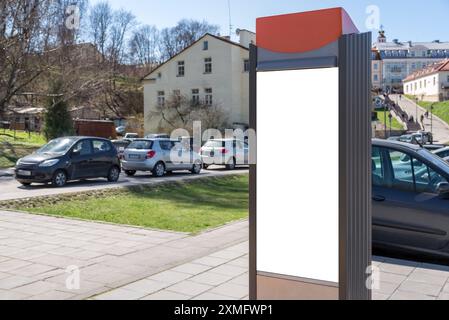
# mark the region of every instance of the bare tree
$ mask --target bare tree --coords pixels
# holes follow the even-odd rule
[[[159,119],[159,130],[166,132],[169,132],[175,129],[181,128],[191,132],[192,130],[194,121],[201,121],[204,128],[212,128],[220,130],[223,130],[228,127],[228,116],[223,110],[222,106],[218,104],[208,104],[204,101],[194,101],[190,99],[185,95],[173,94],[164,102],[166,103],[156,105],[154,111],[150,113],[149,117]]]
[[[160,35],[158,30],[155,26],[145,25],[139,28],[133,32],[129,45],[130,54],[133,62],[142,65],[147,66],[147,65],[151,66],[155,64],[159,61],[159,53],[158,46]]]
[[[161,33],[161,50],[163,59],[169,59],[184,49],[192,44],[200,38],[206,33],[217,34],[219,30],[219,26],[210,24],[205,21],[199,22],[201,21],[182,19],[175,27],[163,29]]]
[[[113,19],[113,13],[111,8],[108,2],[100,2],[91,8],[89,17],[90,25],[90,30],[92,39],[102,56],[102,58],[104,61],[106,56],[107,50],[107,45],[111,26]]]

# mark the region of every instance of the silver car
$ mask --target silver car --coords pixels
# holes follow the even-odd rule
[[[201,155],[203,163],[203,168],[206,169],[211,165],[224,165],[229,170],[234,170],[237,165],[248,165],[249,151],[249,146],[245,141],[233,139],[210,139],[201,149]]]
[[[123,156],[122,165],[123,171],[129,176],[135,175],[137,171],[145,171],[150,172],[157,177],[161,177],[168,173],[175,171],[189,170],[194,174],[200,174],[202,167],[202,161],[200,155],[185,148],[178,141],[174,141],[167,139],[137,139],[132,142],[125,151]]]

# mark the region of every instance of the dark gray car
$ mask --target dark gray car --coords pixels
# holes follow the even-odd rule
[[[373,140],[372,163],[373,191],[373,246],[383,248],[387,247],[409,252],[418,252],[449,258],[449,164],[442,159],[427,150],[415,145],[393,141],[379,140]]]
[[[115,182],[119,179],[120,171],[120,162],[116,149],[109,140],[100,138],[82,137],[65,137],[52,140],[34,153],[19,160],[16,165],[15,172],[15,177],[17,181],[26,186],[32,183],[46,183],[50,182],[57,187],[62,187],[70,180],[74,180],[103,177],[108,179],[111,182]]]

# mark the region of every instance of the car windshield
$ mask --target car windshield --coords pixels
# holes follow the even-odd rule
[[[142,140],[138,140],[133,142],[128,146],[128,149],[146,150],[150,150],[152,148],[153,144],[153,142],[152,141]]]
[[[222,148],[224,143],[223,141],[215,140],[209,140],[205,145],[205,147],[210,148]]]
[[[425,149],[422,149],[418,150],[418,153],[427,160],[429,161],[440,169],[447,173],[449,176],[449,163],[444,160],[433,153]]]
[[[37,154],[65,154],[73,145],[77,140],[73,138],[60,138],[53,140],[48,143],[41,148],[36,151]]]

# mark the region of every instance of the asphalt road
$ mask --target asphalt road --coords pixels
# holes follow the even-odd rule
[[[55,188],[50,185],[34,184],[29,187],[25,187],[20,184],[11,177],[0,177],[0,201],[4,200],[19,199],[67,193],[81,192],[94,190],[115,188],[139,185],[146,185],[157,184],[166,181],[177,181],[197,179],[202,177],[213,176],[220,176],[236,174],[244,174],[249,172],[247,167],[238,168],[232,171],[226,170],[220,167],[212,167],[208,170],[203,170],[200,175],[194,175],[187,171],[183,172],[176,172],[171,175],[160,178],[152,177],[150,173],[139,173],[132,177],[128,177],[122,173],[118,182],[114,183],[107,182],[106,179],[91,179],[83,181],[79,181],[69,182],[64,188]]]

